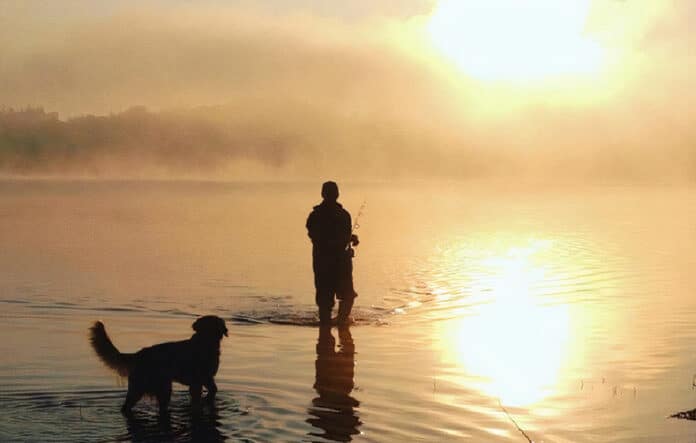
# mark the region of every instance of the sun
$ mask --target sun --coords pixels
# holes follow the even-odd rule
[[[482,80],[534,81],[553,77],[596,74],[602,66],[602,51],[600,46],[585,34],[586,21],[590,10],[590,0],[440,0],[428,23],[428,33],[434,47],[466,74]]]

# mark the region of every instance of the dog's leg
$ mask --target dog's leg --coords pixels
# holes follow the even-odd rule
[[[193,384],[189,387],[189,391],[191,396],[191,401],[193,406],[199,406],[200,404],[201,397],[202,391],[202,386],[200,385]]]
[[[121,409],[122,413],[126,415],[130,414],[133,407],[140,399],[144,393],[144,392],[140,387],[138,382],[130,376],[129,380],[128,389],[125,401]]]
[[[161,417],[162,417],[168,414],[168,408],[170,401],[171,397],[172,389],[171,383],[167,384],[164,384],[157,393],[157,397],[159,409],[159,413]]]
[[[208,393],[207,398],[206,396],[207,401],[212,402],[214,401],[216,394],[218,390],[217,386],[213,378],[211,377],[205,384],[206,390],[207,388]]]

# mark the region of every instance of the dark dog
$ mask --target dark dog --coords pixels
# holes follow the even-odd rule
[[[199,405],[203,385],[208,390],[208,400],[213,400],[218,388],[213,380],[219,366],[220,342],[228,333],[224,320],[215,316],[204,316],[196,320],[192,326],[195,332],[190,339],[176,342],[168,342],[141,349],[135,353],[122,353],[115,347],[106,333],[103,323],[97,321],[90,329],[90,341],[97,355],[106,366],[118,372],[122,376],[128,376],[128,390],[122,412],[127,414],[144,394],[155,396],[158,401],[160,414],[166,413],[171,395],[173,381],[189,386],[193,405]]]

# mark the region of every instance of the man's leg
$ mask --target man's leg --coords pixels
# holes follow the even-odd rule
[[[315,298],[315,302],[318,307],[320,324],[325,325],[330,324],[331,318],[331,313],[334,303],[334,295],[331,282],[331,268],[328,262],[328,257],[324,257],[314,253],[313,256],[313,265],[315,289],[316,289]]]
[[[316,287],[316,292],[315,301],[318,307],[320,324],[325,325],[330,325],[331,321],[331,314],[334,304],[334,290],[325,275],[323,276],[319,276],[315,279]]]
[[[336,319],[336,323],[339,325],[344,325],[349,324],[353,321],[350,316],[351,312],[354,302],[354,297],[348,297],[339,300],[338,313]]]
[[[323,304],[318,304],[319,310],[319,321],[321,325],[331,325],[331,314],[333,306],[333,303],[330,305],[326,303],[321,303]]]
[[[352,274],[352,258],[347,258],[342,264],[342,268],[340,274],[339,289],[337,292],[337,297],[339,300],[338,314],[335,320],[337,324],[342,325],[348,324],[352,322],[350,315],[354,302],[354,298],[358,296],[354,289]]]

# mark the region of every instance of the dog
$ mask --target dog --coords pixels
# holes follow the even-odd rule
[[[163,343],[144,348],[135,353],[122,353],[114,346],[106,332],[103,323],[97,320],[90,329],[90,343],[101,361],[120,375],[128,378],[128,391],[121,411],[127,415],[144,394],[157,397],[160,415],[166,414],[171,396],[173,380],[189,387],[192,405],[199,406],[203,386],[207,389],[208,394],[207,399],[213,402],[217,389],[214,379],[219,367],[220,345],[223,336],[228,336],[228,331],[224,320],[216,316],[209,315],[198,318],[191,326],[195,332],[189,340]]]

